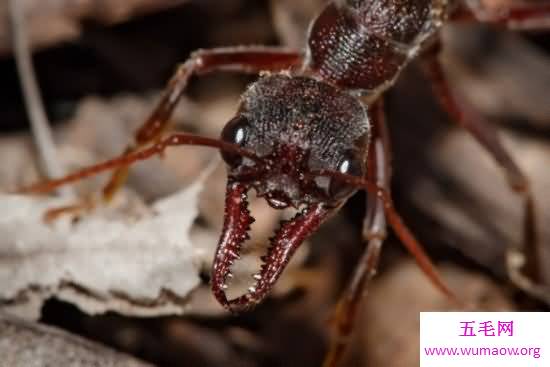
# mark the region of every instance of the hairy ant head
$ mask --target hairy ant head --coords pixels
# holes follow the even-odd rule
[[[250,86],[242,98],[242,102],[237,116],[228,123],[222,132],[222,140],[239,146],[254,153],[260,159],[256,161],[231,153],[222,153],[230,169],[229,178],[248,184],[274,208],[297,207],[319,202],[335,206],[354,192],[352,188],[324,177],[310,179],[308,172],[320,170],[333,170],[360,177],[364,176],[366,153],[369,137],[369,122],[366,109],[356,98],[328,84],[306,77],[292,77],[281,74],[263,76],[260,80]]]
[[[329,215],[337,210],[347,198],[357,190],[357,185],[326,175],[316,175],[315,172],[333,171],[359,178],[365,175],[370,128],[366,107],[356,98],[326,83],[307,77],[293,77],[283,74],[270,74],[263,76],[244,93],[238,113],[223,129],[221,136],[223,142],[237,145],[255,155],[257,159],[250,158],[229,150],[222,150],[222,154],[229,167],[225,222],[213,267],[213,290],[220,303],[233,310],[247,308],[261,301],[269,291],[297,248]],[[242,243],[248,238],[248,231],[253,218],[247,208],[247,197],[249,189],[254,189],[258,196],[264,197],[273,208],[282,209],[290,206],[303,209],[292,219],[281,223],[281,227],[272,238],[267,255],[262,258],[263,264],[259,273],[254,276],[255,283],[246,295],[233,300],[227,300],[224,290],[231,266],[238,257]]]

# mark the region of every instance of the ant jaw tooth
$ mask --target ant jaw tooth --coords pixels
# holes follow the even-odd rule
[[[232,258],[237,260],[241,258],[240,257],[237,253],[230,249],[227,250],[228,255],[232,257]]]
[[[256,292],[256,288],[254,287],[249,287],[248,290],[250,293],[254,293]]]
[[[231,273],[228,273],[226,277],[230,279],[231,279],[235,276]]]
[[[259,274],[255,274],[254,273],[253,278],[257,280],[261,280],[262,278],[263,277]]]
[[[224,290],[227,290],[228,289],[228,285],[227,284],[223,284],[221,288]]]

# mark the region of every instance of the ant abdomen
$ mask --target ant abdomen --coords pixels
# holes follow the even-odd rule
[[[313,23],[308,40],[310,69],[320,77],[343,88],[355,90],[379,92],[392,85],[401,70],[423,44],[437,29],[441,19],[446,13],[446,3],[438,0],[419,0],[415,1],[393,0],[341,0],[330,3]]]

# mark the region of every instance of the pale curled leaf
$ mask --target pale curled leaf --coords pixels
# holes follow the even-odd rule
[[[108,215],[99,212],[84,217],[75,225],[66,220],[61,220],[51,225],[45,224],[42,218],[45,211],[60,204],[60,200],[6,195],[0,196],[0,286],[0,303],[6,306],[23,306],[27,301],[37,297],[41,301],[53,295],[76,304],[86,312],[93,314],[111,310],[130,315],[155,315],[181,313],[185,310],[185,298],[200,284],[199,271],[204,253],[212,251],[212,244],[192,244],[188,233],[198,213],[197,202],[203,182],[197,182],[188,188],[154,204],[151,212],[143,214],[138,218],[125,215]],[[39,309],[35,309],[33,317],[39,316]]]

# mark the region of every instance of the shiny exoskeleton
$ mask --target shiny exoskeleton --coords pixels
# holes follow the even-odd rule
[[[407,63],[414,58],[437,33],[450,11],[446,1],[350,1],[330,2],[311,25],[305,55],[299,63],[282,72],[263,76],[249,87],[242,100],[238,115],[223,129],[222,138],[254,153],[263,160],[263,164],[229,154],[223,154],[230,168],[226,207],[226,220],[213,267],[212,280],[214,293],[220,302],[234,310],[249,308],[263,299],[276,281],[295,250],[308,235],[315,231],[320,224],[340,207],[357,188],[332,178],[324,176],[311,177],[308,173],[325,170],[335,171],[360,177],[365,177],[371,126],[366,105],[360,100],[360,96],[377,96],[390,86]],[[253,187],[259,196],[264,196],[271,206],[278,209],[290,206],[304,208],[295,218],[283,224],[272,240],[260,272],[254,275],[256,281],[249,289],[249,293],[234,300],[226,300],[225,291],[231,272],[230,268],[237,259],[253,218],[246,208],[246,192]]]
[[[187,144],[213,147],[220,150],[228,166],[228,177],[223,229],[214,258],[211,277],[213,294],[223,306],[233,311],[241,311],[256,305],[266,297],[298,247],[358,189],[368,190],[368,202],[364,233],[368,246],[346,291],[337,308],[335,319],[338,338],[334,339],[325,366],[335,366],[341,358],[364,288],[375,272],[382,243],[386,236],[386,220],[436,287],[452,298],[453,294],[437,275],[431,262],[393,207],[389,191],[390,172],[388,139],[383,116],[382,95],[394,82],[408,63],[421,58],[441,104],[455,120],[478,140],[503,168],[512,188],[525,198],[525,245],[533,260],[537,255],[534,207],[527,180],[502,145],[495,131],[453,91],[446,81],[436,53],[441,27],[448,21],[484,21],[495,25],[515,28],[544,27],[550,18],[550,4],[545,2],[523,7],[505,6],[497,10],[486,0],[336,0],[328,3],[310,25],[306,50],[296,51],[272,47],[233,47],[197,51],[176,71],[157,107],[135,135],[135,143],[127,148],[124,155],[60,179],[41,183],[21,190],[25,192],[47,191],[108,169],[117,169],[104,190],[104,199],[109,200],[122,184],[132,163],[163,152],[169,146]],[[231,71],[260,74],[260,78],[243,94],[236,116],[227,123],[219,140],[187,134],[174,134],[164,138],[169,119],[191,76],[215,71]],[[234,299],[228,299],[226,294],[233,264],[238,258],[253,221],[247,199],[251,188],[277,210],[291,206],[299,210],[295,217],[282,223],[272,238],[260,269],[247,293]],[[55,212],[72,211],[79,205],[64,208]],[[536,274],[536,265],[531,261],[529,268]]]
[[[315,76],[349,90],[355,90],[361,93],[381,93],[390,86],[408,62],[414,59],[429,41],[433,41],[439,30],[450,14],[450,6],[446,0],[417,0],[413,1],[403,0],[343,0],[331,2],[313,22],[309,33],[307,67],[311,69]]]

